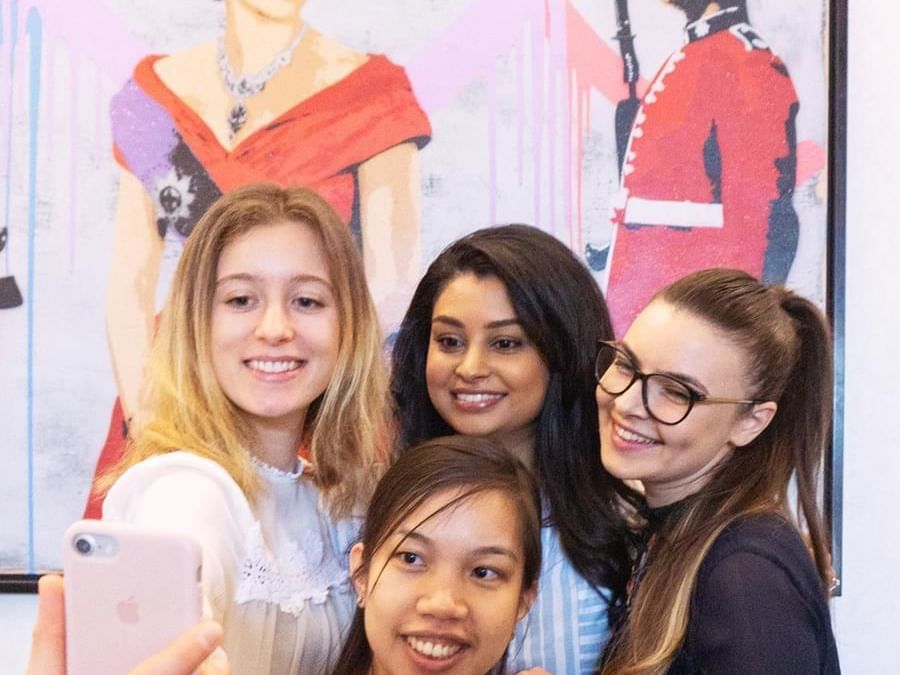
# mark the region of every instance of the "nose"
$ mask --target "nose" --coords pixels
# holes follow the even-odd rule
[[[618,412],[624,416],[642,418],[647,417],[647,413],[642,394],[644,381],[639,378],[635,378],[629,388],[619,395],[613,398],[612,404]]]
[[[489,365],[484,350],[480,347],[476,345],[470,345],[464,353],[455,370],[456,374],[466,380],[475,380],[487,377],[490,373]]]
[[[422,580],[422,588],[416,606],[417,612],[439,620],[462,620],[468,616],[469,608],[461,593],[447,575],[440,575],[433,573],[428,575],[430,579]]]
[[[255,331],[256,337],[265,341],[276,343],[292,339],[294,336],[294,331],[287,309],[280,303],[274,302],[268,304],[265,308]]]

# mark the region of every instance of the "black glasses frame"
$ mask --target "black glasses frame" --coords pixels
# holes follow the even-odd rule
[[[764,401],[755,399],[738,399],[718,397],[711,397],[697,391],[687,383],[670,375],[659,373],[644,373],[634,366],[633,361],[629,354],[614,341],[598,340],[596,346],[597,352],[594,364],[594,375],[598,386],[606,393],[614,397],[618,397],[630,389],[636,381],[640,380],[642,401],[645,410],[650,417],[661,424],[672,426],[679,424],[689,415],[695,404],[756,404]],[[647,381],[650,377],[663,378],[676,383],[685,389],[688,394],[688,403],[684,415],[675,421],[668,421],[661,419],[651,411],[649,402]],[[622,356],[628,361],[633,372],[632,378],[625,387],[618,391],[612,391],[603,386],[601,379],[615,360],[615,358],[601,371],[600,357],[604,346],[612,349],[614,353]]]

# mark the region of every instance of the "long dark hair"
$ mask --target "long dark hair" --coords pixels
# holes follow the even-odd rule
[[[361,576],[369,572],[373,556],[403,522],[428,499],[449,490],[460,490],[460,494],[415,526],[485,491],[498,490],[508,496],[515,505],[524,556],[522,591],[534,588],[538,580],[541,565],[540,504],[538,489],[531,475],[520,461],[487,439],[461,436],[450,436],[430,440],[409,449],[401,455],[379,482],[369,506],[361,539],[364,547],[361,567],[353,573]],[[370,672],[372,652],[365,634],[364,610],[360,607],[356,612],[334,671],[332,675],[352,675]],[[502,675],[505,671],[505,655],[492,671],[492,675]]]
[[[481,229],[452,243],[433,261],[417,287],[394,346],[391,382],[401,446],[453,432],[429,400],[425,376],[433,309],[438,297],[451,280],[463,273],[496,277],[503,282],[520,324],[541,355],[550,375],[545,399],[535,425],[534,468],[548,512],[548,522],[557,528],[564,552],[576,570],[595,587],[609,589],[613,608],[623,594],[628,571],[627,549],[617,494],[630,494],[623,484],[605,471],[600,462],[598,422],[593,371],[594,346],[598,339],[612,339],[613,333],[606,303],[592,275],[567,247],[550,234],[526,225],[508,225]]]
[[[653,301],[664,302],[708,322],[745,353],[749,399],[777,402],[777,411],[768,426],[752,441],[724,459],[705,486],[688,498],[653,549],[654,558],[635,594],[625,627],[616,637],[603,673],[665,673],[687,631],[691,599],[700,565],[716,538],[730,523],[743,516],[760,512],[777,513],[807,531],[823,594],[827,596],[831,577],[826,532],[817,501],[817,484],[832,415],[832,365],[830,331],[822,313],[808,300],[780,286],[768,286],[739,270],[713,269],[693,273],[661,291]],[[796,486],[798,513],[791,518],[787,489],[793,477]]]

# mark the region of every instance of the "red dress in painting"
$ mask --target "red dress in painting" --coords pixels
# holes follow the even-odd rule
[[[656,291],[691,271],[712,266],[741,268],[768,282],[784,282],[796,251],[799,224],[792,203],[796,169],[795,119],[798,108],[797,96],[785,66],[748,23],[744,9],[730,8],[687,26],[687,43],[666,60],[644,98],[633,127],[623,167],[621,188],[614,210],[607,297],[616,332],[621,336]]]
[[[206,208],[222,193],[248,183],[265,181],[287,186],[307,186],[323,195],[359,237],[360,233],[357,173],[358,165],[399,143],[414,142],[420,148],[428,142],[431,132],[428,119],[416,100],[404,70],[382,56],[373,56],[348,76],[301,102],[227,151],[200,117],[163,83],[152,66],[161,56],[148,56],[137,65],[133,77],[112,100],[111,111],[115,159],[140,180],[155,204],[157,228],[166,245],[177,257],[182,243]],[[97,463],[95,476],[108,469],[120,459],[125,445],[126,425],[118,399],[114,408],[108,436]],[[92,492],[84,516],[100,517],[102,496]]]

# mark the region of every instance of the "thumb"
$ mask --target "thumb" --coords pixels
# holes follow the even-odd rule
[[[143,662],[128,675],[192,675],[222,642],[222,629],[219,624],[211,621],[204,621],[182,634],[167,647]],[[220,673],[225,674],[229,670],[212,667],[203,671],[209,674]]]
[[[55,575],[45,575],[39,581],[38,613],[32,636],[31,650],[27,674],[32,675],[65,675],[65,636],[64,591],[62,577]]]

